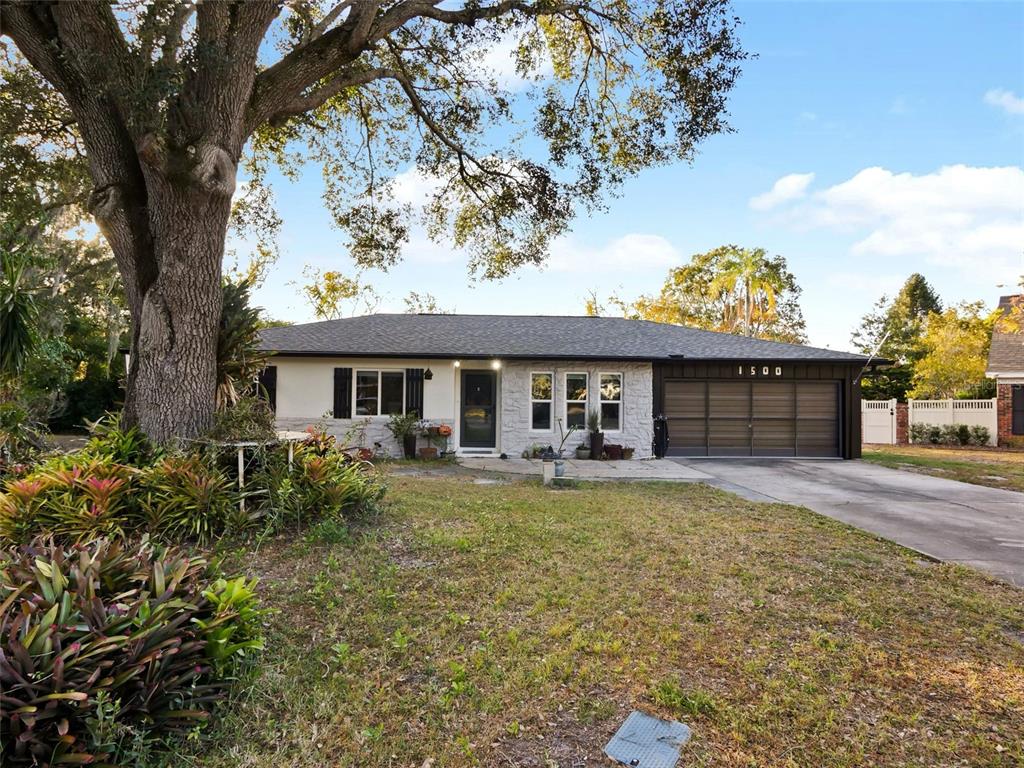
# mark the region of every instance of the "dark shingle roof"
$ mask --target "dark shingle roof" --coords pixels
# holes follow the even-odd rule
[[[1024,334],[1018,326],[1020,315],[1011,320],[1001,319],[994,327],[988,360],[987,371],[991,373],[1018,373],[1024,371]],[[1024,295],[1001,296],[998,309],[1002,310],[1004,318],[1017,306],[1024,306]]]
[[[285,354],[367,357],[465,357],[650,360],[677,358],[711,360],[812,360],[865,362],[865,356],[824,349],[755,339],[673,325],[628,319],[575,316],[379,314],[273,328],[262,331],[262,349]]]

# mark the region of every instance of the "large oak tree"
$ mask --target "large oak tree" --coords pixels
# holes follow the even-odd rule
[[[4,2],[0,8],[2,32],[64,100],[86,151],[92,186],[89,207],[115,254],[133,324],[125,417],[159,440],[190,437],[209,427],[214,406],[217,327],[220,315],[222,258],[240,163],[247,163],[247,190],[259,189],[270,161],[294,171],[297,156],[324,165],[328,204],[338,225],[347,230],[352,255],[360,266],[388,266],[399,257],[412,212],[395,203],[391,180],[411,162],[432,187],[431,199],[422,212],[433,236],[447,234],[470,254],[471,270],[485,277],[501,277],[524,263],[541,263],[552,238],[564,232],[574,214],[599,206],[607,191],[645,167],[693,157],[699,142],[726,129],[724,104],[744,57],[727,0],[592,0],[588,2],[501,0],[446,3],[417,0],[319,2],[307,0],[80,2]],[[524,94],[481,69],[480,59],[498,47],[510,50],[520,76],[534,85]],[[532,103],[532,124],[516,122],[526,102]]]

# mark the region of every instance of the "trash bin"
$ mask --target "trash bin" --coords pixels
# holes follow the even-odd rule
[[[654,431],[653,452],[656,458],[664,458],[667,453],[669,440],[667,418],[663,415],[658,415],[654,420]]]

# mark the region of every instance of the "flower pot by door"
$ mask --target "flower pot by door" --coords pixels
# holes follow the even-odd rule
[[[591,458],[596,460],[601,459],[604,445],[604,434],[600,432],[590,432],[590,440]]]
[[[404,435],[403,442],[403,451],[405,459],[412,459],[416,457],[417,437],[415,433]]]
[[[428,447],[423,447],[419,449],[419,457],[422,459],[436,459],[438,455],[438,449],[432,445]]]

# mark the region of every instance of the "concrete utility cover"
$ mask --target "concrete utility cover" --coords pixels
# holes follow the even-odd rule
[[[605,747],[605,752],[608,757],[620,764],[640,768],[674,768],[679,758],[681,746],[690,739],[691,729],[683,723],[663,720],[634,710]]]

